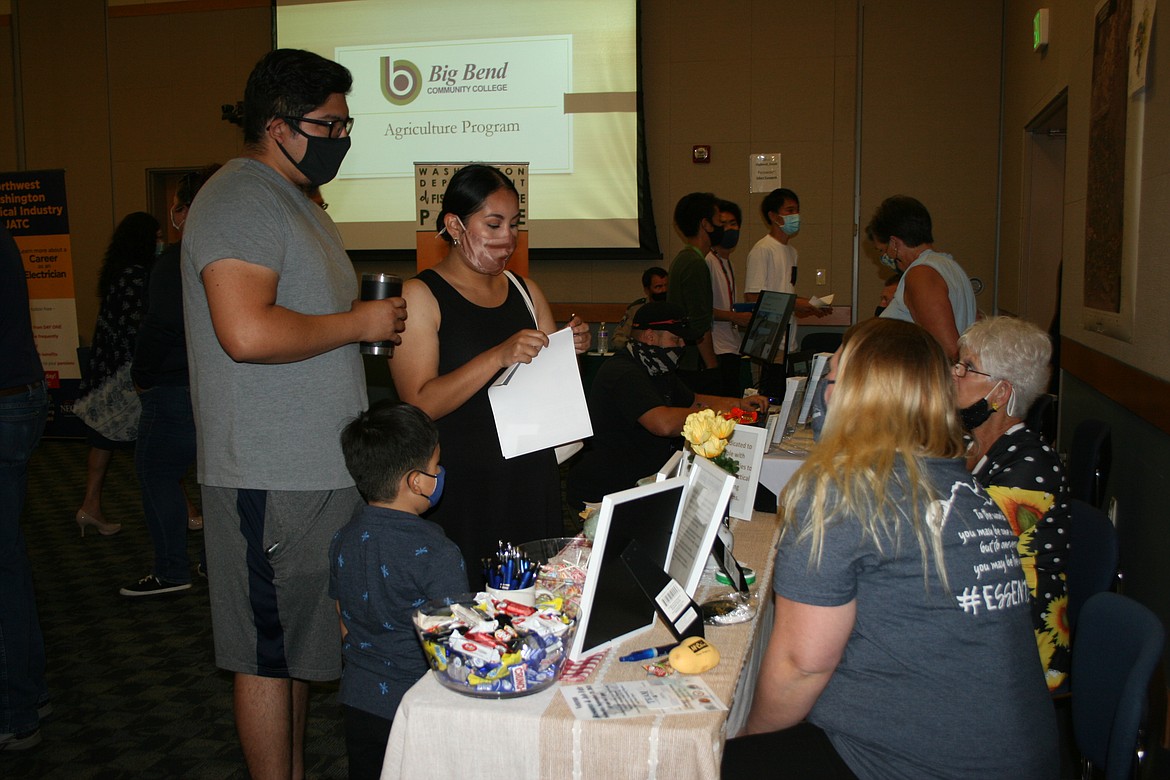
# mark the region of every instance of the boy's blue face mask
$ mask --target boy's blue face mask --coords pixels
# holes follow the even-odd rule
[[[440,464],[437,474],[433,474],[420,470],[418,472],[435,479],[435,487],[432,493],[428,496],[429,507],[433,508],[438,502],[442,495],[445,483],[445,468]]]

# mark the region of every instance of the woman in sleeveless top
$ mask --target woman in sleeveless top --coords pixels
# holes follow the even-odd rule
[[[499,540],[517,543],[563,535],[559,474],[552,449],[505,460],[502,455],[486,390],[502,370],[517,363],[529,363],[546,345],[556,325],[547,301],[535,283],[516,277],[532,299],[536,322],[520,291],[503,272],[516,244],[520,202],[513,183],[492,166],[470,165],[460,170],[449,182],[437,223],[440,236],[451,245],[447,258],[403,285],[410,318],[390,365],[399,398],[424,410],[438,425],[446,478],[443,498],[427,517],[439,523],[462,550],[472,587],[483,582],[479,560],[493,552]],[[575,316],[571,324],[578,354],[590,346],[588,325]]]

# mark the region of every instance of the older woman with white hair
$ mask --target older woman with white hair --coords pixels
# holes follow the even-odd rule
[[[1068,487],[1057,452],[1037,433],[1026,427],[1024,419],[1033,402],[1048,384],[1051,343],[1047,334],[1029,322],[1010,317],[996,317],[976,322],[959,339],[959,360],[953,368],[962,422],[974,438],[968,452],[968,465],[973,475],[1003,510],[1019,538],[1018,551],[1031,593],[1034,629],[1049,688],[1054,691],[1065,680],[1069,666],[1069,639],[1065,571],[1069,550],[1069,522]]]

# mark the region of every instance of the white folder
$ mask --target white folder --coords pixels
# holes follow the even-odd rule
[[[530,363],[518,363],[503,372],[488,390],[503,456],[510,458],[590,437],[592,429],[575,353],[572,330],[567,327],[550,335],[548,347],[542,349]]]

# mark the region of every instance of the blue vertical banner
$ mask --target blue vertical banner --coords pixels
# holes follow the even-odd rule
[[[45,432],[46,436],[65,437],[84,436],[84,426],[71,410],[78,395],[81,376],[78,355],[79,342],[74,279],[64,169],[0,173],[0,217],[20,249],[25,268],[34,338],[44,369],[51,399],[50,413]]]

